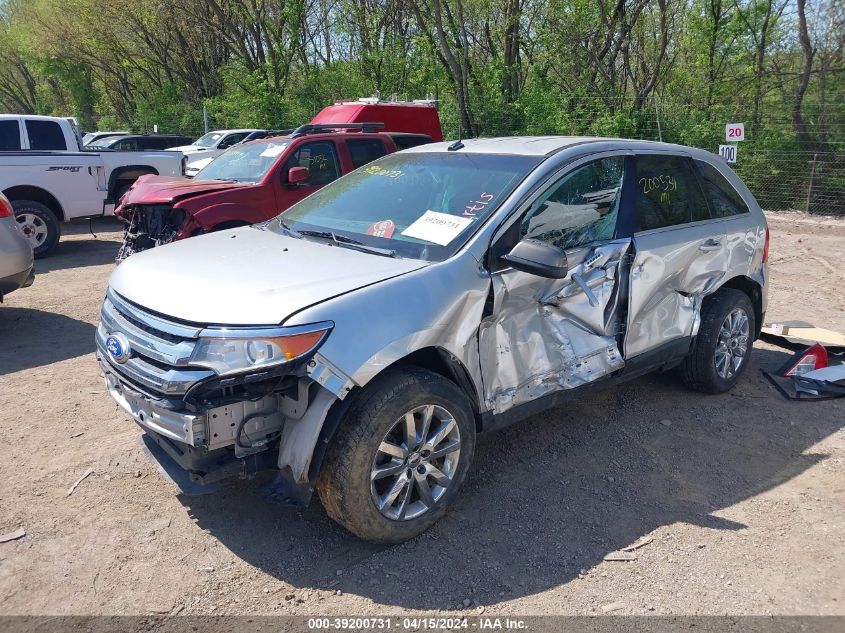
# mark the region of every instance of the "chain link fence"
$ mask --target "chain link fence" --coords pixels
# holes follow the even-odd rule
[[[474,120],[474,136],[535,135],[588,135],[661,140],[699,147],[718,154],[719,144],[725,144],[725,124],[732,122],[746,122],[746,140],[737,144],[737,161],[732,166],[752,191],[762,207],[767,210],[796,210],[814,214],[845,216],[845,119],[840,111],[815,112],[811,121],[813,134],[825,138],[825,151],[809,152],[799,150],[789,117],[761,114],[756,133],[750,123],[750,112],[733,107],[703,110],[695,104],[657,99],[648,100],[637,108],[623,104],[610,109],[605,101],[598,99],[563,99],[551,95],[547,104],[540,103],[527,107],[498,107],[485,110],[479,107]],[[133,130],[140,133],[167,132],[188,134],[197,137],[210,130],[255,127],[235,116],[209,113],[197,108],[187,109],[162,121],[145,121],[141,129]],[[460,129],[456,103],[445,99],[438,105],[446,139],[459,138]],[[274,121],[273,129],[291,128],[306,121]],[[316,113],[324,104],[315,103],[306,108]]]

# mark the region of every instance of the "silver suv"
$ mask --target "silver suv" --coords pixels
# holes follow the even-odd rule
[[[457,496],[472,461],[477,436],[555,406],[584,389],[676,367],[690,387],[713,394],[732,389],[745,369],[766,308],[768,230],[763,214],[749,191],[721,159],[707,152],[670,144],[593,138],[542,137],[471,140],[421,146],[383,158],[332,183],[265,224],[214,233],[141,253],[122,263],[112,275],[96,338],[98,357],[111,396],[141,425],[149,450],[183,488],[273,468],[277,474],[266,490],[275,498],[303,505],[316,489],[329,515],[361,538],[390,544],[415,536],[438,520]]]

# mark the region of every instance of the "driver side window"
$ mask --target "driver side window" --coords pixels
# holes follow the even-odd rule
[[[563,249],[570,249],[596,241],[613,239],[621,196],[624,173],[625,156],[615,156],[591,162],[567,173],[532,204],[521,223],[521,238],[531,238],[553,244]]]

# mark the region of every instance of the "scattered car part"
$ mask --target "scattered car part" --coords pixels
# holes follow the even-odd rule
[[[825,400],[845,395],[845,364],[829,365],[829,357],[827,349],[819,343],[815,343],[809,347],[794,354],[776,371],[772,372],[762,369],[763,374],[784,397],[791,400]]]
[[[805,374],[814,370],[823,368],[828,366],[829,362],[828,354],[825,347],[819,343],[815,343],[805,350],[797,352],[790,357],[782,367],[777,370],[776,374],[783,377],[790,377]]]
[[[797,345],[810,345],[817,342],[823,345],[829,350],[837,353],[845,351],[845,334],[831,330],[817,327],[809,323],[801,321],[788,321],[776,323],[765,323],[761,330],[761,334]]]
[[[815,395],[837,397],[845,396],[845,364],[837,364],[818,369],[802,374],[792,376],[797,391],[803,391]]]

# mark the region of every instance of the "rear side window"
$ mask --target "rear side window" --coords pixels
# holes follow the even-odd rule
[[[113,149],[127,151],[135,151],[139,149],[139,144],[138,139],[128,138],[130,139],[124,139],[120,141],[113,145]]]
[[[2,120],[0,123],[0,151],[14,151],[21,150],[20,135],[19,125],[17,120]]]
[[[354,140],[347,140],[347,145],[351,158],[353,169],[356,169],[381,157],[387,153],[383,142],[377,139],[356,139]]]
[[[715,218],[723,218],[750,212],[747,205],[741,196],[720,172],[713,166],[703,161],[695,160],[694,165],[701,179],[702,186],[710,207],[711,215]]]
[[[709,219],[708,208],[696,179],[686,159],[678,156],[642,155],[636,158],[636,210],[640,231],[686,224],[695,221]]]
[[[33,120],[26,120],[25,124],[30,145],[30,149],[35,150],[66,150],[67,148],[62,130],[59,124],[53,121]]]

